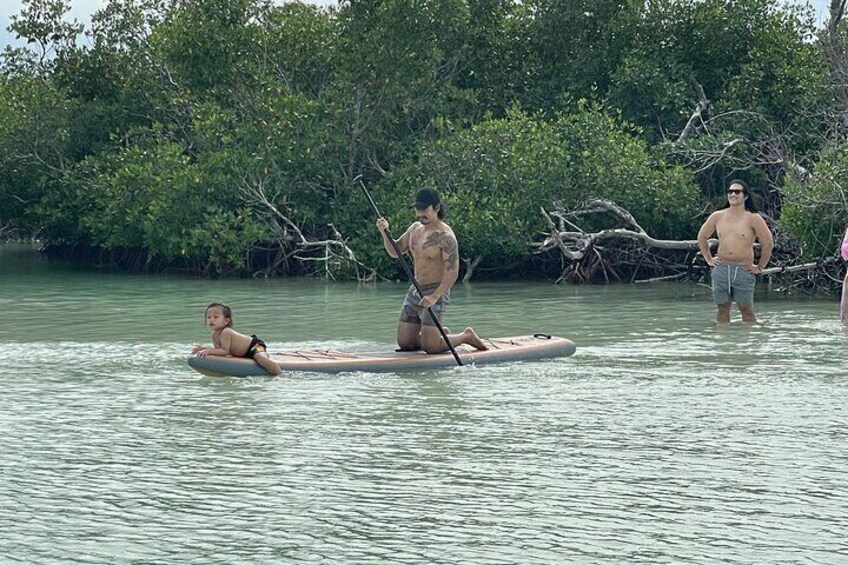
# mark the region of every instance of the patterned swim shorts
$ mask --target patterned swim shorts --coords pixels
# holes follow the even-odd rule
[[[401,314],[400,313],[399,321],[407,323],[420,324],[427,326],[434,326],[436,325],[426,308],[419,306],[419,302],[422,297],[412,285],[409,289],[405,297]],[[444,293],[431,308],[441,324],[446,308],[450,301],[449,293]],[[421,287],[424,296],[430,295],[439,285],[436,283],[427,285]]]
[[[250,344],[244,357],[252,359],[258,353],[264,353],[267,351],[267,347],[264,341],[263,341],[255,335],[251,335],[252,339]]]

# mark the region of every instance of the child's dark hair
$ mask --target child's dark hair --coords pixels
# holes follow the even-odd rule
[[[230,307],[224,304],[220,303],[211,303],[205,308],[204,318],[209,309],[216,307],[222,308],[222,313],[229,321],[227,327],[232,327],[232,312]]]

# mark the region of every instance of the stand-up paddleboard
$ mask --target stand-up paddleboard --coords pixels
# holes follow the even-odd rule
[[[391,372],[457,366],[456,360],[450,352],[438,354],[428,354],[422,351],[406,352],[365,352],[314,349],[289,351],[268,354],[278,363],[284,372],[300,371],[330,373],[361,371],[370,372]],[[455,348],[465,366],[571,356],[576,350],[576,345],[568,339],[544,334],[535,334],[528,336],[482,339],[490,349],[481,351],[466,345]],[[252,359],[229,357],[208,356],[204,357],[190,357],[187,362],[193,369],[207,376],[268,376],[267,372]]]

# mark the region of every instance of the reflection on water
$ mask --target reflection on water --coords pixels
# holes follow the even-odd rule
[[[576,288],[535,283],[479,284],[457,287],[447,322],[455,327],[470,323],[489,336],[545,331],[573,338],[579,347],[574,357],[560,360],[401,374],[290,375],[282,378],[208,379],[189,371],[184,359],[192,344],[209,340],[201,322],[204,305],[216,299],[233,305],[237,329],[261,333],[273,348],[310,345],[391,345],[404,284],[366,286],[298,280],[220,281],[94,274],[50,265],[28,252],[0,258],[0,376],[0,533],[0,562],[43,563],[482,563],[846,563],[848,510],[845,338],[833,301],[795,301],[758,295],[759,327],[714,328],[708,289],[686,284]]]

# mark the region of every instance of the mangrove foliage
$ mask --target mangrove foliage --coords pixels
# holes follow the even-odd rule
[[[799,263],[832,258],[848,219],[845,185],[848,166],[848,46],[843,1],[833,0],[827,23],[819,25],[810,6],[792,7],[779,0],[427,0],[344,0],[330,7],[263,0],[110,0],[84,25],[69,18],[69,0],[25,0],[9,29],[20,41],[6,48],[0,61],[0,233],[36,236],[49,252],[71,254],[92,263],[150,272],[170,270],[213,276],[261,276],[402,277],[384,252],[358,178],[372,191],[397,234],[413,219],[408,207],[415,189],[430,184],[441,191],[458,238],[467,277],[558,276],[564,271],[560,258],[533,252],[551,230],[549,210],[577,210],[587,202],[602,201],[625,210],[652,238],[691,240],[707,214],[722,203],[727,180],[742,177],[758,192],[765,213]],[[594,214],[579,228],[587,232],[611,227],[616,215]],[[606,280],[590,274],[579,280]]]

